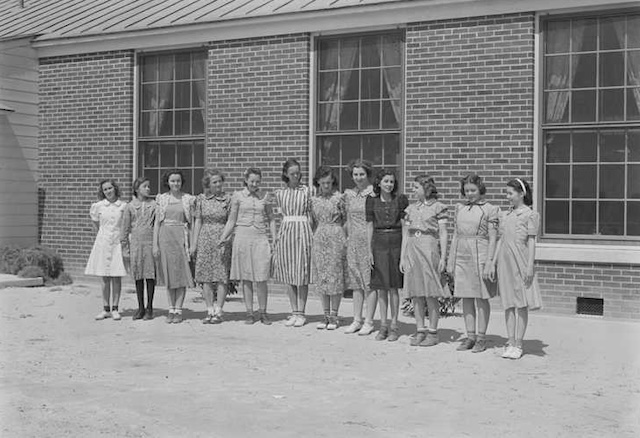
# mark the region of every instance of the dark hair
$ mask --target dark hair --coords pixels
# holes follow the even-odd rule
[[[133,196],[135,199],[138,195],[138,192],[137,192],[140,186],[145,182],[150,182],[150,179],[146,177],[140,177],[135,180],[134,181],[132,187]]]
[[[523,200],[525,205],[530,206],[533,204],[533,197],[532,190],[529,185],[527,181],[521,178],[514,178],[507,183],[507,187],[508,186],[512,188],[519,193],[523,193]],[[524,190],[522,189],[524,185]]]
[[[398,178],[393,170],[385,169],[381,169],[376,175],[373,185],[373,190],[376,195],[379,195],[381,191],[380,184],[384,178],[386,176],[390,175],[394,177],[394,187],[391,192],[391,196],[395,196],[398,190]]]
[[[460,192],[463,196],[467,196],[463,187],[467,184],[472,184],[477,186],[479,191],[480,195],[484,195],[486,192],[486,187],[482,179],[479,175],[475,174],[470,174],[463,177],[460,181]]]
[[[296,159],[292,158],[288,158],[283,164],[281,178],[283,182],[288,183],[290,181],[288,176],[287,175],[289,168],[296,166],[300,169],[300,179],[302,179],[302,176],[301,167],[299,163]]]
[[[212,177],[219,176],[223,182],[225,181],[225,177],[223,173],[220,171],[216,169],[208,169],[204,171],[204,174],[202,180],[201,179],[203,191],[208,189],[210,185]]]
[[[250,167],[245,170],[245,171],[243,175],[244,179],[243,180],[243,184],[245,187],[247,186],[246,181],[250,175],[254,174],[262,178],[262,173],[260,169],[254,167]]]
[[[361,168],[366,172],[367,178],[371,178],[373,174],[373,167],[372,163],[366,160],[361,159],[353,160],[346,166],[351,177],[355,168]]]
[[[425,199],[438,199],[439,197],[435,183],[434,178],[426,174],[416,176],[414,180],[424,189]]]
[[[339,186],[338,177],[335,172],[334,169],[329,166],[320,166],[316,171],[313,180],[313,185],[317,188],[319,188],[319,180],[324,178],[328,176],[332,176],[332,189],[337,190]]]
[[[165,172],[162,177],[162,181],[163,187],[168,189],[170,187],[169,186],[168,182],[171,175],[179,175],[181,178],[181,188],[184,187],[186,180],[182,171],[178,169],[170,169]]]
[[[108,179],[104,179],[99,182],[98,193],[98,199],[102,200],[107,198],[106,197],[103,192],[102,185],[108,182],[111,183],[115,190],[116,199],[120,199],[120,190],[119,186],[115,180],[110,178]]]

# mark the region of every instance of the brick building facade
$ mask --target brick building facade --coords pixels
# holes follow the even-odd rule
[[[640,119],[635,106],[640,104],[640,38],[636,44],[634,25],[640,22],[639,9],[609,8],[603,3],[573,0],[571,9],[556,10],[552,2],[540,1],[518,10],[475,0],[466,13],[444,3],[396,2],[359,6],[362,15],[355,20],[349,9],[318,11],[315,19],[300,12],[300,21],[254,28],[249,19],[232,31],[182,33],[174,42],[170,35],[150,43],[142,29],[113,44],[79,35],[78,44],[55,37],[33,42],[40,51],[40,168],[42,243],[61,252],[70,271],[82,271],[94,238],[87,212],[101,177],[116,177],[128,199],[133,178],[144,173],[158,179],[163,168],[183,165],[196,182],[204,166],[224,169],[229,191],[240,187],[243,168],[256,165],[264,170],[264,186],[278,188],[280,164],[288,157],[300,158],[306,177],[322,162],[344,168],[348,157],[371,158],[378,167],[396,167],[406,190],[415,176],[424,172],[434,176],[445,203],[452,205],[460,200],[458,179],[468,172],[478,172],[487,180],[487,199],[505,208],[504,183],[516,175],[532,182],[536,208],[544,219],[537,254],[537,268],[547,311],[565,313],[603,313],[605,317],[640,319],[640,218],[633,214],[639,201]],[[579,161],[583,143],[570,139],[565,159],[558,139],[590,135],[597,137],[597,159]],[[608,135],[626,138],[622,158],[607,158]],[[593,170],[597,176],[593,195],[581,194],[578,186],[591,184],[575,175]],[[566,28],[572,44],[563,49],[550,48],[556,31]],[[620,84],[604,63],[604,59],[614,62],[621,56],[625,60]],[[624,192],[617,193],[607,178],[623,168]],[[582,74],[592,54],[598,66],[591,86]],[[580,115],[591,92],[596,97],[593,121]],[[572,191],[564,197],[552,185],[563,181],[565,171]],[[606,103],[623,94],[621,116]],[[587,51],[592,27],[598,43]]]

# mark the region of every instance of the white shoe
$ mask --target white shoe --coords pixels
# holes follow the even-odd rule
[[[504,346],[503,352],[501,356],[503,358],[509,359],[512,358],[513,350],[515,347],[512,346],[507,344],[507,345]]]
[[[329,320],[327,316],[325,315],[323,319],[320,323],[318,323],[316,327],[318,330],[322,330],[327,329],[329,324]]]
[[[358,335],[362,336],[366,336],[371,334],[375,329],[374,325],[370,323],[365,322],[359,332]]]
[[[519,359],[522,357],[523,353],[523,349],[520,347],[513,347],[511,357],[510,355],[510,359]]]
[[[95,316],[95,320],[103,320],[110,317],[111,315],[111,313],[103,310],[99,314]]]
[[[296,323],[297,317],[296,315],[290,315],[287,319],[287,321],[283,324],[287,327],[292,327]]]
[[[358,321],[354,321],[345,329],[344,333],[347,334],[352,334],[357,332],[361,330],[362,326],[362,323]]]
[[[297,315],[295,319],[295,321],[293,325],[295,327],[301,327],[305,325],[306,323],[306,317],[303,315]]]
[[[121,316],[117,310],[113,310],[111,315],[113,320],[121,320]]]
[[[327,330],[335,330],[338,328],[339,324],[339,320],[337,316],[333,317],[330,317],[329,323],[326,325]]]

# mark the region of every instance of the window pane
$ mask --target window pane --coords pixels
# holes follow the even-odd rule
[[[574,88],[579,88],[596,87],[596,63],[597,55],[593,53],[586,54],[572,55],[573,64],[575,70],[573,73],[574,76],[572,86]]]
[[[348,170],[348,169],[343,167],[341,173],[340,171],[341,180],[341,184],[342,190],[346,189],[347,188],[354,188],[355,184]]]
[[[191,82],[177,82],[175,85],[175,95],[176,103],[175,108],[190,108],[191,86]]]
[[[191,56],[188,52],[187,54],[177,54],[175,58],[176,63],[175,68],[175,79],[178,80],[190,79],[191,77],[190,71],[191,67]]]
[[[570,59],[569,55],[560,55],[556,56],[547,56],[545,59],[545,89],[564,89],[568,88],[569,80],[569,65]],[[575,55],[579,57],[581,55]]]
[[[402,87],[402,68],[383,68],[382,94],[383,99],[384,98],[401,99]]]
[[[640,88],[627,88],[627,120],[640,120]]]
[[[601,121],[607,121],[624,120],[624,89],[609,89],[609,90],[600,90],[600,112],[599,116]]]
[[[161,167],[166,168],[173,168],[176,166],[175,153],[175,145],[172,143],[162,143],[160,147],[160,157]]]
[[[204,191],[202,185],[202,181],[204,173],[204,169],[202,168],[195,168],[193,177],[194,193],[201,193]]]
[[[357,100],[359,97],[359,70],[347,70],[340,72],[340,100]]]
[[[368,135],[363,137],[363,158],[373,163],[383,163],[383,158],[382,135]]]
[[[174,97],[173,94],[173,83],[159,83],[158,100],[158,109],[168,109],[173,108]]]
[[[337,39],[331,40],[321,40],[319,45],[320,70],[337,69],[338,67],[338,47],[339,43]]]
[[[181,169],[185,177],[185,180],[183,184],[183,191],[184,191],[191,194],[195,194],[197,189],[197,185],[195,183],[194,185],[193,170],[191,169]]]
[[[571,108],[572,114],[572,122],[584,122],[595,121],[596,109],[596,93],[593,89],[589,91],[573,91],[572,96]]]
[[[171,136],[174,134],[173,127],[173,116],[174,118],[173,112],[169,111],[163,111],[158,113],[158,119],[159,129],[158,136]]]
[[[627,48],[640,48],[640,14],[632,17],[627,17]]]
[[[573,166],[572,181],[572,198],[596,198],[597,168],[595,165],[577,165]]]
[[[568,121],[568,113],[569,91],[564,91],[562,92],[549,92],[545,93],[545,119],[547,123],[560,123]]]
[[[569,52],[570,34],[570,20],[564,21],[551,21],[547,22],[546,43],[546,53],[565,53]]]
[[[360,146],[360,136],[355,135],[353,136],[343,136],[341,141],[342,151],[342,163],[347,164],[354,160],[361,159]]]
[[[192,79],[204,79],[206,75],[207,59],[207,53],[192,53]]]
[[[337,122],[338,124],[338,116],[340,109],[344,104],[337,104],[330,103],[328,104],[322,104],[318,105],[317,123],[317,127],[318,131],[333,131],[338,129]]]
[[[569,201],[546,201],[545,206],[545,232],[551,234],[569,234]]]
[[[380,57],[380,36],[371,36],[369,37],[363,37],[361,45],[362,49],[362,67],[373,67],[380,66],[381,62]]]
[[[177,166],[181,168],[186,167],[192,167],[192,147],[191,142],[179,142],[177,147],[178,157]]]
[[[604,18],[600,20],[600,50],[612,50],[624,48],[625,17],[614,17],[610,18]]]
[[[614,202],[607,201],[599,203],[599,233],[605,235],[624,235],[624,202]]]
[[[143,162],[141,163],[143,167],[158,167],[159,161],[159,147],[157,143],[144,143],[141,145],[143,152]]]
[[[638,164],[627,165],[627,198],[640,199],[640,165]]]
[[[161,81],[170,81],[174,79],[173,69],[174,67],[173,59],[173,55],[164,55],[158,57],[158,75],[159,75],[158,79]]]
[[[204,108],[206,105],[206,88],[205,81],[194,81],[192,84],[192,97],[191,102],[192,108]]]
[[[624,198],[625,170],[624,165],[604,165],[600,167],[600,181],[599,198],[609,198],[622,199]]]
[[[381,94],[381,69],[369,69],[362,71],[361,96],[362,99],[379,99]]]
[[[546,163],[567,163],[570,159],[570,136],[569,132],[559,132],[557,133],[547,133],[546,138]]]
[[[158,109],[157,83],[153,83],[151,84],[144,84],[142,87],[142,109],[145,110]]]
[[[335,101],[339,99],[338,76],[338,72],[323,72],[319,73],[319,89],[318,102]]]
[[[629,130],[628,135],[627,146],[629,153],[628,161],[633,162],[640,162],[640,130],[636,129],[634,130]]]
[[[580,20],[574,20],[572,27],[572,51],[576,52],[585,51],[592,51],[596,50],[597,34],[597,19],[584,19]]]
[[[340,164],[340,152],[339,137],[320,137],[318,141],[317,149],[319,154],[319,164],[324,165],[335,166]],[[347,163],[343,163],[346,165]]]
[[[340,64],[339,65],[339,69],[348,69],[355,68],[359,67],[359,38],[351,38],[349,39],[345,39],[341,41],[339,59]]]
[[[175,111],[175,135],[190,135],[190,117],[191,111]]]
[[[388,134],[384,136],[383,142],[384,154],[384,166],[391,166],[400,163],[400,154],[399,135],[395,134]]]
[[[360,129],[380,129],[380,101],[363,101],[361,104],[361,115],[360,113],[361,120],[361,124]]]
[[[586,132],[574,132],[573,137],[573,162],[597,162],[597,135],[596,131]]]
[[[546,180],[545,184],[546,188],[546,194],[547,198],[569,198],[569,165],[555,165],[553,166],[547,166],[546,173]]]
[[[191,134],[204,134],[204,125],[203,110],[193,110],[191,113],[192,126],[192,130]]]
[[[158,113],[154,111],[150,112],[143,112],[141,115],[141,136],[146,137],[157,136]]]
[[[146,56],[142,58],[142,81],[145,82],[158,81],[158,58],[155,56]]]
[[[618,132],[603,132],[600,136],[600,162],[623,162],[625,159],[625,133],[622,131]]]
[[[402,46],[403,48],[402,36],[398,35],[384,35],[382,38],[382,61],[383,65],[388,66],[402,66]]]
[[[199,167],[205,167],[205,150],[204,141],[193,141],[193,150],[194,166]]]
[[[600,77],[599,81],[601,87],[620,86],[624,86],[625,76],[625,63],[624,52],[613,52],[609,53],[600,53]]]
[[[398,100],[386,100],[382,102],[382,129],[396,129],[400,127],[401,109],[401,102]]]
[[[572,217],[571,234],[585,234],[590,235],[595,233],[596,229],[596,201],[574,201],[571,203],[572,213],[571,211]]]
[[[358,130],[358,102],[353,103],[346,103],[340,104],[342,110],[340,116],[340,123],[339,128],[342,130]]]
[[[143,169],[143,175],[150,180],[150,194],[156,194],[161,193],[160,187],[161,187],[160,175],[160,171],[156,169]]]
[[[627,202],[627,235],[640,236],[640,202]]]

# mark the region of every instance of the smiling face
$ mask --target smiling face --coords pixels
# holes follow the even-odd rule
[[[291,165],[287,170],[286,175],[289,180],[288,185],[292,187],[296,187],[300,182],[301,174],[299,166],[295,165]]]
[[[361,167],[354,167],[352,171],[352,178],[357,187],[361,189],[369,185],[369,180],[365,169]]]
[[[479,200],[481,196],[480,191],[477,185],[470,183],[468,183],[464,185],[464,189],[465,195],[468,201],[471,202],[475,202]]]
[[[423,186],[417,182],[414,182],[412,187],[414,196],[418,201],[422,201],[422,203],[425,199],[425,194]]]
[[[384,193],[390,195],[393,191],[395,187],[396,180],[394,175],[385,175],[380,182],[380,185],[381,193]]]
[[[101,188],[102,192],[107,200],[110,202],[114,202],[116,199],[116,190],[112,183],[108,181],[103,183]]]
[[[245,180],[246,187],[247,187],[250,192],[254,194],[258,192],[260,188],[261,178],[259,175],[251,173],[248,176]]]
[[[520,207],[520,206],[524,204],[524,194],[514,189],[513,187],[507,186],[505,194],[506,194],[506,198],[511,204],[514,208]]]
[[[326,175],[325,177],[321,178],[318,180],[318,184],[320,189],[320,194],[323,195],[327,196],[331,194],[333,190],[334,180],[332,175]]]
[[[168,180],[168,185],[171,192],[176,193],[180,192],[182,187],[182,179],[180,175],[181,174],[170,174]]]
[[[224,182],[221,176],[220,175],[216,175],[211,177],[209,185],[209,189],[210,193],[215,194],[221,194],[223,191],[224,186]]]
[[[151,192],[150,183],[149,181],[143,181],[136,190],[138,199],[144,200],[145,199],[149,197]]]

